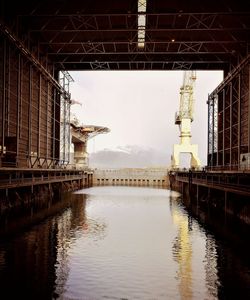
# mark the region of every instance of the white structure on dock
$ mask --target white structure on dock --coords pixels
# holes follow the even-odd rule
[[[180,166],[180,158],[179,160],[180,153],[191,153],[191,160],[190,167],[196,169],[201,167],[201,163],[198,157],[198,144],[191,144],[191,123],[193,120],[193,112],[194,102],[193,91],[194,83],[196,79],[196,71],[185,71],[184,75],[183,84],[180,89],[180,103],[179,112],[176,113],[175,120],[175,124],[179,125],[180,133],[180,144],[174,144],[173,154],[171,159],[171,163],[172,169],[178,169]]]

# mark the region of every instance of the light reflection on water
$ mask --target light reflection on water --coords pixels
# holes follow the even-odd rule
[[[241,290],[247,296],[249,280],[249,265],[240,259],[210,232],[204,229],[184,208],[177,193],[162,189],[129,187],[96,187],[82,190],[70,195],[62,201],[58,210],[38,224],[0,242],[0,282],[3,293],[8,292],[11,300],[16,291],[27,299],[79,299],[88,300],[111,299],[139,299],[143,300],[180,299],[227,299],[226,295],[233,295]],[[234,290],[231,294],[230,282],[234,282]],[[230,269],[231,263],[235,263],[234,270]],[[66,206],[61,208],[64,200]],[[229,256],[230,262],[226,262]]]
[[[196,223],[191,224],[190,219],[184,210],[176,201],[177,193],[161,189],[152,189],[120,187],[101,187],[78,191],[77,194],[86,193],[85,221],[82,227],[78,229],[77,239],[68,251],[69,259],[68,264],[69,268],[67,280],[63,282],[64,289],[57,289],[57,294],[69,299],[194,299],[216,298],[216,279],[210,283],[206,283],[206,267],[204,263],[206,252],[206,236]],[[59,272],[57,278],[57,285],[61,286]],[[213,290],[207,287],[213,283]],[[210,259],[216,260],[216,256]],[[216,272],[212,276],[216,278]]]

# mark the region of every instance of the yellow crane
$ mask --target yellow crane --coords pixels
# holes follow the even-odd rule
[[[184,71],[183,84],[180,89],[180,101],[179,110],[175,116],[175,124],[179,125],[180,133],[180,144],[174,144],[173,154],[172,156],[171,163],[172,169],[178,169],[180,166],[180,161],[179,159],[180,153],[191,153],[191,168],[196,168],[194,169],[200,168],[201,164],[198,155],[198,145],[194,144],[191,144],[191,122],[193,121],[194,103],[194,85],[196,78],[196,71]]]

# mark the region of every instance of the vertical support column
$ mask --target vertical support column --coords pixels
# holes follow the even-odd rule
[[[207,126],[208,130],[207,139],[207,165],[213,165],[212,153],[213,151],[212,152],[211,140],[210,138],[212,134],[213,130],[212,128],[211,130],[211,102],[212,100],[209,96],[207,101],[208,107],[208,122]],[[209,153],[211,155],[210,162],[209,159]]]
[[[67,160],[69,164],[70,161],[70,148],[71,140],[70,125],[70,103],[68,98],[67,100],[67,105],[66,103],[67,107]]]
[[[20,158],[19,155],[20,133],[20,106],[22,105],[21,100],[21,56],[19,53],[18,58],[18,72],[17,89],[17,112],[16,121],[17,119],[16,128],[16,161],[17,165]]]
[[[250,153],[250,66],[248,63],[248,153]]]
[[[55,134],[54,139],[55,137],[55,163],[58,163],[60,158],[60,136],[61,138],[60,131],[60,120],[61,122],[60,115],[60,99],[61,95],[59,91],[60,90],[56,90],[55,107],[55,112],[54,116],[55,124]]]
[[[215,148],[214,141],[215,143],[214,137],[215,131],[214,133],[215,125],[215,117],[214,112],[215,114],[215,109],[214,104],[215,106],[214,96],[212,99],[212,104],[211,102],[212,108],[212,127],[211,125],[212,129],[211,128],[212,132],[212,140],[211,149],[211,153],[212,157],[211,155],[212,160],[211,165],[214,166],[214,152]],[[217,158],[217,163],[215,164],[218,164],[218,160]],[[218,156],[218,152],[217,150],[217,154]],[[211,123],[211,120],[210,121]]]
[[[218,94],[216,94],[216,98],[215,96],[213,103],[214,104],[213,109],[213,144],[213,153],[217,152],[216,153],[216,160],[214,165],[218,166],[218,151],[219,147],[218,142],[218,130],[219,126],[218,122],[219,122],[218,114],[218,110],[219,102],[218,104],[219,98]]]
[[[227,209],[228,195],[227,191],[225,191],[224,194],[224,209],[225,217],[227,214]]]
[[[30,158],[31,153],[32,137],[32,116],[31,118],[32,110],[32,101],[33,83],[32,85],[33,81],[32,82],[33,75],[32,77],[33,71],[32,67],[30,64],[29,71],[29,101],[28,124],[28,148],[29,162],[31,162],[31,156]]]
[[[196,188],[197,186],[196,197],[196,211],[198,214],[199,204],[199,186],[197,183]]]
[[[222,133],[223,138],[222,147],[222,164],[224,167],[225,163],[225,87],[223,90],[223,127],[222,131],[223,135]]]
[[[66,146],[66,102],[65,95],[61,95],[60,98],[60,116],[61,120],[60,125],[60,158],[63,162],[65,161],[65,157],[66,151],[65,152]],[[61,71],[60,76],[60,78],[59,78],[61,86],[64,88],[65,88],[65,76]]]
[[[86,142],[82,142],[76,143],[75,141],[74,146],[74,157],[76,168],[82,168],[87,167],[88,163],[87,158],[88,160],[88,155],[86,151],[86,146],[87,148]]]
[[[216,96],[216,101],[214,97],[213,104],[213,139],[213,152],[214,154],[216,149],[216,160],[214,164],[216,166],[220,165],[219,164],[218,159],[219,147],[218,143],[219,139],[218,132],[219,125],[218,124],[219,120],[218,111],[219,101],[219,97],[217,93]],[[216,131],[215,129],[216,127]],[[215,135],[216,133],[216,137]]]
[[[20,103],[19,114],[19,128],[18,141],[17,145],[20,145],[20,143],[19,143],[22,138],[23,134],[22,128],[23,124],[23,89],[24,89],[23,84],[23,75],[24,69],[23,71],[24,65],[24,61],[21,55],[20,56],[20,66],[19,73],[20,79],[19,77],[20,83],[20,90],[19,99]],[[26,153],[22,152],[23,153],[20,153],[22,157],[22,161],[23,160],[25,156],[26,158]]]
[[[40,142],[41,138],[41,81],[42,83],[41,77],[41,73],[39,73],[39,87],[38,104],[38,132],[37,149],[37,155],[39,163],[40,165],[40,158],[41,150],[40,152],[41,140]]]
[[[232,96],[233,92],[233,85],[231,81],[230,86],[230,94],[229,111],[230,111],[229,114],[229,119],[230,117],[229,122],[230,134],[229,149],[230,147],[229,152],[229,156],[230,154],[229,160],[229,164],[231,170],[232,162],[232,139],[233,135],[232,132],[233,128],[232,111],[233,99],[232,101],[233,95]]]
[[[2,139],[1,143],[2,147],[2,151],[4,151],[5,143],[5,114],[6,92],[6,56],[7,58],[6,51],[6,41],[4,38],[3,53],[3,88],[3,92],[2,115]]]
[[[56,112],[55,114],[56,106],[56,95],[57,91],[55,87],[53,93],[53,112],[52,116],[53,120],[53,128],[52,145],[52,153],[53,167],[55,163],[55,141],[56,143],[55,138],[55,118]]]
[[[240,160],[241,146],[240,148],[241,142],[241,79],[242,75],[240,72],[239,76],[238,93],[238,117],[237,115],[238,121],[237,119],[238,125],[238,146],[237,144],[238,151],[238,155],[237,159],[238,165],[238,171],[240,168]]]
[[[6,78],[7,80],[6,89],[7,87],[7,96],[6,107],[7,125],[7,136],[9,136],[10,132],[10,44],[8,44],[8,53],[6,61],[8,61],[7,66],[7,70],[8,78]]]
[[[87,172],[86,177],[86,187],[89,187],[89,174]]]
[[[84,188],[84,177],[80,180],[80,188],[82,189],[82,188]],[[84,176],[84,175],[83,175]]]
[[[215,159],[214,155],[215,153],[214,136],[215,126],[214,128],[215,116],[214,117],[215,108],[214,110],[215,100],[214,95],[210,96],[209,95],[208,102],[208,149],[207,154],[208,152],[208,159],[210,154],[210,161],[207,161],[207,165],[210,166],[214,166],[216,162],[214,161]]]
[[[49,97],[49,81],[47,81],[47,90],[46,105],[47,112],[46,115],[46,124],[48,124],[49,117],[48,115],[48,111]],[[49,139],[48,134],[48,125],[46,127],[46,163],[48,159],[48,137]]]
[[[89,186],[93,187],[93,174],[91,174],[91,185]]]
[[[218,137],[215,139],[215,134],[219,135],[218,134],[218,130],[215,133],[215,125],[217,129],[218,129],[218,124],[215,124],[215,121],[216,119],[218,123],[218,116],[215,116],[215,113],[218,114],[218,110],[219,109],[215,110],[215,105],[218,105],[218,98],[215,99],[217,99],[216,102],[214,97],[213,96],[212,109],[212,166],[218,165],[218,144],[215,149],[215,140],[218,142]],[[217,147],[216,156],[216,161],[214,161],[215,157],[215,150]]]

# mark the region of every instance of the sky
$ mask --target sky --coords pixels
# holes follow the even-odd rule
[[[87,151],[91,153],[106,149],[110,149],[114,150],[132,145],[147,149],[151,148],[169,155],[173,149],[173,144],[178,144],[180,140],[179,135],[179,128],[175,123],[175,112],[179,110],[180,92],[180,88],[182,84],[184,71],[71,71],[70,74],[74,80],[70,86],[71,98],[81,103],[83,105],[75,104],[71,105],[71,115],[76,115],[82,125],[91,125],[104,126],[109,128],[110,132],[106,134],[101,134],[89,140]],[[207,106],[206,102],[209,94],[216,88],[223,78],[223,71],[197,71],[197,77],[194,88],[194,120],[192,123],[192,144],[198,144],[198,150],[199,156],[203,164],[206,164],[207,146]]]

